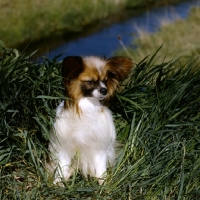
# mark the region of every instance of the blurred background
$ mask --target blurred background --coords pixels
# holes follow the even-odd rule
[[[58,0],[54,1],[42,0],[31,0],[27,1],[15,0],[10,1],[0,1],[0,11],[1,9],[0,22],[1,26],[0,33],[0,39],[4,42],[7,47],[14,48],[30,53],[37,49],[34,59],[39,59],[39,57],[44,56],[51,59],[62,53],[61,59],[68,55],[94,55],[110,57],[115,54],[126,54],[134,58],[135,62],[138,62],[146,56],[152,54],[163,44],[160,54],[170,59],[182,56],[186,57],[191,56],[199,55],[200,51],[200,0],[178,0],[174,1],[166,0],[72,0]]]

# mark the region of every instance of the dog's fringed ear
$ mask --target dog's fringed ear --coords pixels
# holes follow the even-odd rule
[[[124,80],[130,71],[132,67],[132,60],[129,58],[128,57],[116,56],[117,57],[112,57],[108,59],[107,60],[107,64],[108,78],[115,79],[116,81],[120,81]]]
[[[127,76],[130,72],[132,68],[132,61],[131,59],[127,57],[122,57],[118,56],[116,57],[112,57],[108,59],[107,60],[106,68],[107,76],[107,85],[109,92],[105,100],[105,104],[108,103],[113,96],[119,85],[120,81],[123,81]]]
[[[66,83],[72,80],[76,79],[83,70],[83,61],[81,57],[79,56],[69,56],[65,58],[64,58],[62,66],[62,76],[65,83]]]

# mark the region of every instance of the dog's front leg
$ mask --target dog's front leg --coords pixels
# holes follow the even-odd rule
[[[98,177],[98,182],[101,186],[105,180],[105,179],[107,175],[106,169],[107,167],[107,156],[106,152],[103,151],[101,152],[96,153],[96,155],[94,155],[94,161],[95,175],[94,175],[97,179]]]
[[[73,171],[73,169],[71,165],[71,160],[72,160],[70,155],[65,152],[67,151],[59,151],[58,160],[56,168],[54,183],[55,184],[61,182],[62,178],[64,178],[66,180],[72,175]]]

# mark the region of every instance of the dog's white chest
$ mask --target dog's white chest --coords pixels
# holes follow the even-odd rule
[[[101,106],[99,102],[88,98],[84,98],[79,101],[80,113],[79,115],[74,113],[74,111],[70,109],[66,110],[64,108],[64,104],[61,103],[57,110],[57,118],[54,124],[57,136],[61,143],[64,141],[69,144],[85,145],[89,144],[92,145],[96,144],[101,146],[103,145],[107,146],[109,143],[113,143],[115,140],[115,129],[111,112],[107,107]]]

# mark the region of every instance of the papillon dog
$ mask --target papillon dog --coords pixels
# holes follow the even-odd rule
[[[99,184],[103,183],[106,177],[106,173],[107,167],[114,165],[115,159],[115,147],[116,133],[112,115],[107,106],[108,106],[115,92],[119,86],[119,82],[125,79],[125,78],[132,68],[132,60],[126,57],[112,57],[107,59],[93,56],[84,57],[74,56],[70,56],[63,59],[62,70],[62,75],[65,88],[65,92],[68,99],[61,102],[56,111],[56,117],[53,130],[50,135],[49,149],[51,153],[51,157],[49,165],[50,172],[54,172],[54,183],[60,182],[62,178],[67,179],[72,175],[75,169],[79,169],[86,178],[89,175],[98,179]]]

